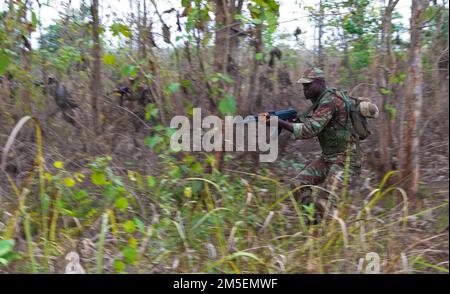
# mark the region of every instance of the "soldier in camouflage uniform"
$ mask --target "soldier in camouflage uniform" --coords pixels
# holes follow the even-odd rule
[[[358,138],[351,132],[352,125],[344,96],[337,90],[326,87],[323,71],[317,68],[308,68],[298,83],[303,84],[304,92],[306,99],[311,100],[313,104],[308,111],[300,116],[298,123],[290,123],[282,120],[278,120],[279,127],[292,132],[295,139],[307,139],[318,137],[322,152],[321,156],[304,167],[301,171],[291,182],[291,189],[298,190],[294,194],[301,204],[306,205],[314,203],[318,218],[322,217],[329,199],[333,208],[336,200],[334,196],[339,197],[339,192],[343,186],[346,172],[346,159],[348,159],[348,180],[355,176],[359,175],[361,167],[361,152]],[[314,198],[311,187],[300,188],[298,186],[323,184],[323,188],[333,193],[331,194],[322,192]]]

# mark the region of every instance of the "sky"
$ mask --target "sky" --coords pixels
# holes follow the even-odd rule
[[[319,0],[280,0],[280,10],[279,25],[277,33],[288,33],[292,34],[297,27],[302,28],[303,33],[301,37],[307,48],[313,48],[315,37],[313,24],[308,21],[307,12],[299,7],[310,6],[316,6]],[[107,25],[111,24],[114,18],[113,14],[118,15],[115,17],[123,17],[130,13],[130,5],[128,0],[114,0],[104,1],[100,0],[100,13],[102,22]],[[60,18],[59,13],[64,11],[65,4],[70,2],[72,7],[79,7],[81,0],[49,0],[41,0],[41,3],[50,3],[49,7],[43,4],[41,12],[41,20],[44,28],[53,23],[55,19]],[[411,0],[400,0],[396,8],[403,17],[402,21],[407,27],[409,22]],[[164,11],[173,7],[178,10],[181,10],[181,0],[154,0],[157,4],[159,12]],[[167,14],[164,14],[164,21],[174,28],[175,26],[175,17]],[[35,48],[37,45],[37,39],[40,33],[36,32],[32,34],[32,43]],[[6,6],[5,0],[0,0],[0,10],[4,10]],[[147,7],[153,10],[153,6],[147,0]],[[374,3],[382,4],[385,0],[375,0]],[[38,10],[37,0],[33,0],[37,12]],[[177,34],[172,34],[173,43]],[[295,42],[293,40],[286,43]],[[157,41],[159,45],[164,45]],[[153,15],[155,19],[158,17]]]

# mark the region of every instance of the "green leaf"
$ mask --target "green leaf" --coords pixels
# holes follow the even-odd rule
[[[229,84],[232,84],[234,82],[229,75],[220,73],[216,74],[224,81]]]
[[[123,197],[121,197],[116,200],[115,204],[117,208],[118,209],[123,212],[124,211],[126,210],[128,206],[128,202],[127,198]]]
[[[145,225],[140,219],[136,218],[134,218],[134,222],[139,231],[144,234],[146,233],[145,226]]]
[[[190,199],[192,196],[192,188],[190,187],[185,187],[184,190],[184,197]]]
[[[19,253],[14,252],[10,252],[5,255],[1,257],[0,258],[0,265],[7,266],[9,262],[16,260],[17,260],[21,259],[22,255]]]
[[[195,157],[191,155],[188,155],[184,157],[183,160],[186,164],[190,165],[195,162]]]
[[[128,246],[122,252],[124,256],[125,260],[127,263],[131,263],[135,261],[137,256],[137,249],[132,247]]]
[[[113,36],[117,36],[120,34],[121,34],[127,38],[131,38],[133,36],[129,27],[121,23],[114,23],[110,26],[110,30],[113,32]]]
[[[167,86],[169,87],[167,87],[169,92],[172,93],[176,93],[180,88],[180,83],[172,83]]]
[[[32,24],[34,29],[36,29],[38,22],[38,20],[35,12],[33,11],[31,11],[32,19]]]
[[[122,225],[126,233],[131,234],[136,230],[134,221],[130,220],[127,221]]]
[[[227,115],[233,115],[235,114],[237,109],[235,100],[233,96],[229,95],[227,95],[227,96],[221,99],[219,103],[219,110],[222,114]]]
[[[111,201],[115,199],[118,194],[118,189],[116,189],[112,183],[107,183],[109,184],[106,184],[103,192],[104,196]]]
[[[275,14],[271,12],[266,12],[266,18],[269,30],[270,33],[274,33],[278,24],[278,20]]]
[[[263,21],[261,19],[255,18],[256,19],[252,19],[252,22],[256,25],[262,24]]]
[[[147,185],[150,187],[154,187],[156,185],[156,181],[154,177],[152,176],[147,176]]]
[[[0,75],[2,75],[7,71],[10,61],[10,55],[4,50],[0,50]]]
[[[125,26],[121,26],[120,31],[120,33],[124,36],[128,38],[131,38],[132,36],[132,34],[129,28],[124,25]]]
[[[394,84],[400,84],[405,80],[407,75],[403,72],[399,72],[389,77],[389,83]]]
[[[78,182],[83,182],[85,178],[85,175],[81,173],[76,172],[75,174],[74,172],[74,176],[75,178]]]
[[[181,174],[181,170],[180,167],[179,167],[175,165],[174,167],[173,165],[173,167],[169,169],[169,176],[173,178],[179,178]]]
[[[105,64],[110,65],[115,65],[116,63],[116,57],[114,55],[110,54],[107,54],[103,55],[103,60]]]
[[[203,168],[201,164],[199,162],[195,162],[192,166],[191,169],[194,173],[201,174],[203,172]]]
[[[434,8],[435,7],[430,6],[422,13],[421,17],[422,21],[428,21],[433,17],[435,16],[436,12]]]
[[[137,68],[135,66],[131,65],[125,65],[122,69],[122,76],[129,77],[136,77],[137,73]]]
[[[46,173],[44,174],[46,179],[47,179],[48,182],[51,182],[53,180],[53,176],[49,173]]]
[[[0,240],[0,257],[4,256],[9,253],[12,252],[14,244],[14,240]]]
[[[91,175],[91,179],[92,183],[96,184],[97,185],[105,185],[106,183],[106,177],[104,173],[100,172],[96,172]]]
[[[63,162],[59,161],[55,161],[53,165],[55,165],[53,166],[59,169],[62,169],[63,167]]]
[[[383,95],[387,95],[391,93],[391,91],[389,89],[382,87],[379,88],[379,93]]]
[[[67,177],[65,179],[64,177],[64,182],[67,187],[69,187],[69,188],[74,186],[75,184],[75,180],[73,178]]]
[[[183,80],[182,81],[182,86],[187,89],[191,89],[192,88],[192,84],[190,80],[185,79]]]
[[[124,271],[126,266],[124,262],[120,260],[115,260],[113,266],[115,271],[118,272],[122,272]]]
[[[188,7],[189,6],[191,1],[189,0],[182,0],[181,2],[183,7]]]
[[[163,125],[156,125],[155,127],[154,125],[154,130],[157,132],[161,132],[165,130],[167,128]]]
[[[267,1],[266,1],[269,6],[270,7],[272,12],[276,12],[275,13],[279,11],[279,9],[280,3],[279,5],[278,1],[273,0],[269,0]]]
[[[74,194],[74,198],[77,200],[81,200],[82,198],[86,198],[88,195],[87,191],[83,189],[80,190],[75,193]]]
[[[151,137],[147,137],[144,139],[144,143],[151,148],[153,148],[159,143],[163,142],[163,137],[159,136],[160,135],[156,135]]]
[[[135,248],[137,247],[138,243],[137,239],[136,239],[133,237],[129,237],[128,242],[129,246]]]
[[[145,118],[147,121],[151,119],[152,118],[158,118],[159,109],[157,107],[154,103],[148,103],[145,107]]]
[[[255,58],[258,62],[259,61],[263,60],[264,56],[263,53],[259,52],[261,53],[257,53],[255,54]]]
[[[390,116],[393,118],[395,118],[397,114],[397,109],[394,107],[388,104],[385,105],[385,110],[389,112]]]

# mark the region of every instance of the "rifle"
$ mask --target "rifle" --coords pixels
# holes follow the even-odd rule
[[[266,112],[269,116],[277,116],[278,118],[279,119],[291,122],[294,122],[298,120],[298,113],[299,112],[294,109],[290,108],[286,109],[278,110]],[[259,114],[254,114],[245,119],[239,123],[237,124],[242,124],[254,122],[257,122],[261,113]],[[282,129],[278,127],[278,135],[281,133]]]
[[[298,111],[295,110],[291,108],[287,108],[289,109],[285,109],[272,111],[264,112],[266,113],[270,116],[277,116],[278,118],[279,119],[292,122],[296,120],[298,116]],[[241,122],[241,123],[245,123],[256,122],[261,114],[260,112],[259,114],[255,114],[251,115]]]
[[[288,109],[287,109],[272,111],[267,112],[267,113],[269,116],[277,116],[278,118],[279,119],[287,121],[291,121],[291,122],[297,119],[298,115],[298,112],[295,110],[291,108]],[[256,115],[256,120],[258,119],[258,115]]]
[[[124,98],[125,100],[124,96],[127,96],[131,94],[129,87],[125,86],[119,86],[118,88],[114,89],[114,93],[118,96],[119,96],[119,105],[122,106],[123,106]]]

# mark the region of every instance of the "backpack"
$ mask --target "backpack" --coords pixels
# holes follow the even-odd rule
[[[337,97],[341,98],[344,102],[348,111],[349,117],[351,121],[352,125],[351,132],[360,140],[365,140],[371,133],[369,127],[368,118],[377,118],[379,114],[378,108],[369,98],[363,97],[352,97],[348,95],[346,91],[336,91],[335,93]]]

